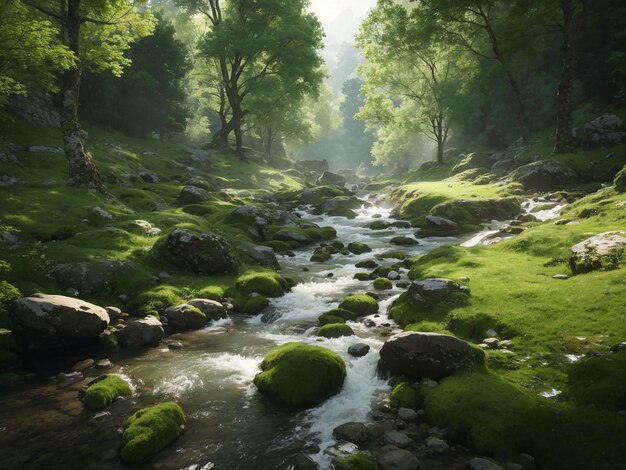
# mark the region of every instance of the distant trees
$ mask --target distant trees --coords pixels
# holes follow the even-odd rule
[[[198,52],[203,58],[214,60],[219,68],[220,86],[227,101],[221,109],[222,125],[213,138],[212,146],[228,148],[228,138],[232,132],[235,136],[235,152],[243,158],[243,141],[242,126],[246,117],[255,111],[249,105],[254,95],[258,104],[263,93],[269,100],[264,106],[280,106],[284,99],[297,100],[308,94],[316,94],[323,77],[322,60],[318,54],[323,36],[323,31],[319,22],[313,14],[307,12],[308,0],[231,0],[225,3],[218,0],[176,0],[191,12],[202,14],[211,28],[198,43]],[[271,77],[273,84],[283,90],[277,94],[263,92]],[[257,109],[258,114],[268,115]]]

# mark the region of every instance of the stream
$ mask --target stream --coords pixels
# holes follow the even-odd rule
[[[328,451],[335,443],[331,433],[335,427],[348,421],[369,422],[371,409],[389,390],[387,383],[376,376],[378,353],[387,335],[398,327],[386,317],[387,308],[403,290],[395,287],[381,294],[378,314],[365,317],[377,325],[368,327],[361,322],[348,322],[357,336],[327,339],[314,336],[319,314],[335,307],[346,295],[373,290],[372,283],[353,280],[354,273],[365,271],[355,267],[355,263],[373,258],[377,254],[397,248],[412,256],[425,253],[443,244],[473,242],[473,235],[461,238],[436,238],[418,239],[419,245],[395,248],[389,241],[395,236],[415,236],[415,229],[392,228],[381,231],[370,230],[365,226],[378,219],[393,221],[390,209],[373,203],[370,208],[362,207],[355,219],[315,215],[306,210],[300,210],[301,218],[337,229],[337,240],[346,244],[355,240],[368,244],[374,251],[360,255],[334,255],[328,262],[314,263],[309,261],[316,245],[296,251],[293,257],[280,257],[281,274],[299,282],[287,295],[273,300],[262,316],[232,315],[229,319],[215,322],[203,330],[181,333],[168,337],[184,344],[183,350],[171,351],[165,346],[148,350],[141,355],[112,357],[118,368],[113,371],[130,380],[136,392],[132,400],[143,406],[172,399],[180,404],[188,416],[187,430],[179,440],[162,452],[148,468],[197,470],[222,469],[290,469],[293,455],[304,452],[319,463],[321,469],[330,468],[331,456]],[[347,377],[342,391],[317,408],[297,413],[285,413],[257,393],[252,381],[265,354],[274,347],[291,341],[297,341],[320,345],[335,351],[346,361]],[[65,468],[121,468],[119,461],[111,456],[111,441],[93,444],[93,460],[85,463],[84,456],[63,455]],[[10,396],[3,399],[2,409],[14,408],[12,418],[27,413],[28,399]],[[347,353],[348,347],[358,342],[365,342],[372,348],[366,356],[357,359]],[[2,420],[11,411],[4,411],[0,416],[0,444],[8,426]],[[400,270],[401,279],[407,281],[407,270]],[[381,265],[395,264],[396,260],[384,260]],[[369,196],[363,192],[360,197],[367,201]],[[36,452],[25,448],[21,452]]]

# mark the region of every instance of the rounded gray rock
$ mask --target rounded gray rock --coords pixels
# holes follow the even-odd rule
[[[399,450],[395,450],[383,454],[378,458],[378,462],[382,470],[417,470],[421,464],[417,457],[407,450],[400,449]]]

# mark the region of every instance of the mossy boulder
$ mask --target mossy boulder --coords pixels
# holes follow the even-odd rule
[[[129,384],[125,380],[118,376],[114,375],[104,375],[92,382],[88,387],[83,397],[83,401],[86,407],[91,410],[101,410],[109,406],[115,398],[129,396],[133,394]]]
[[[393,288],[393,284],[392,283],[389,279],[383,277],[375,279],[373,285],[375,289],[380,290],[388,290]]]
[[[198,307],[188,304],[184,304],[166,309],[163,315],[167,320],[168,325],[173,328],[188,330],[196,330],[205,327],[208,322],[208,318]]]
[[[206,190],[193,185],[187,185],[182,188],[178,196],[176,203],[180,206],[188,205],[193,204],[201,204],[205,202],[209,199],[209,194]]]
[[[317,332],[317,336],[325,337],[329,339],[342,337],[345,336],[352,336],[355,334],[351,327],[342,322],[342,323],[327,324],[319,328]]]
[[[398,237],[393,237],[390,241],[391,244],[402,246],[412,246],[417,245],[420,243],[415,239],[410,237],[402,236],[396,236]]]
[[[365,281],[369,281],[370,279],[370,274],[368,273],[359,272],[354,274],[353,279],[364,282]]]
[[[332,324],[336,324],[345,323],[344,319],[338,316],[327,314],[322,314],[318,319],[318,321],[321,327],[322,326]]]
[[[257,315],[263,312],[269,305],[269,300],[265,296],[258,294],[251,294],[245,301],[241,309],[243,313],[250,315]]]
[[[379,468],[375,461],[368,455],[360,452],[358,452],[343,458],[337,461],[334,466],[335,470],[376,470]]]
[[[209,275],[216,275],[235,274],[238,269],[238,263],[233,249],[226,239],[214,233],[197,228],[177,228],[170,233],[165,244],[165,253],[170,262],[180,268],[190,272]]]
[[[378,262],[377,264],[375,260],[365,260],[367,261],[362,261],[356,264],[356,268],[363,269],[374,269],[378,267]]]
[[[473,200],[466,200],[462,199],[438,204],[431,209],[429,215],[446,219],[460,225],[467,224],[467,225],[476,224],[483,222],[490,222],[495,219],[500,220],[514,219],[521,211],[521,206],[519,200],[513,197],[501,198]]]
[[[367,226],[369,229],[374,230],[384,230],[388,229],[391,225],[391,223],[381,220],[375,220]]]
[[[614,231],[596,235],[585,240],[575,245],[570,249],[569,263],[571,269],[574,274],[579,274],[599,270],[604,270],[617,269],[626,264],[626,260],[624,255],[626,251],[626,231]]]
[[[354,321],[358,319],[358,314],[346,309],[342,308],[335,308],[325,312],[325,314],[341,318],[345,321]]]
[[[287,343],[269,352],[260,365],[262,372],[255,376],[254,382],[259,391],[284,406],[296,409],[304,409],[316,406],[341,390],[346,376],[346,368],[343,359],[338,355],[327,348],[299,343]]]
[[[481,169],[487,170],[492,167],[493,161],[491,156],[486,154],[480,153],[470,153],[459,163],[451,170],[451,175],[457,175],[464,172],[468,170]]]
[[[367,244],[359,242],[352,242],[347,247],[350,252],[356,255],[358,255],[371,252],[372,250]]]
[[[406,254],[404,251],[400,250],[391,250],[386,252],[375,255],[376,259],[388,259],[405,260],[406,258]]]
[[[146,461],[176,440],[180,435],[186,422],[185,414],[179,405],[171,401],[138,411],[126,420],[122,443],[121,456],[123,462],[129,464],[139,464]]]
[[[356,294],[347,297],[340,302],[338,307],[352,312],[359,316],[365,316],[377,313],[378,311],[378,304],[375,299],[367,295]]]
[[[290,286],[287,280],[278,274],[273,272],[264,272],[260,273],[250,273],[239,277],[234,285],[238,293],[248,295],[253,293],[257,293],[267,297],[279,297],[290,291]]]
[[[576,174],[572,169],[560,162],[555,160],[541,160],[520,167],[514,170],[510,175],[511,180],[520,184],[527,190],[543,191],[560,190],[569,182],[575,178]]]
[[[399,380],[393,387],[390,396],[390,402],[392,406],[399,408],[407,408],[414,409],[418,404],[418,394],[411,382],[404,380]]]
[[[328,261],[331,257],[331,252],[324,248],[320,248],[322,249],[316,249],[310,259],[310,261],[315,262],[323,262]]]

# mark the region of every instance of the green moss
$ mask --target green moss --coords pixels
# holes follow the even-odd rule
[[[83,400],[86,407],[91,410],[100,410],[105,408],[111,404],[116,397],[125,396],[130,396],[132,391],[128,383],[123,379],[118,376],[112,375],[106,375],[90,386],[86,391]]]
[[[392,283],[389,279],[383,277],[375,279],[373,284],[374,288],[378,290],[388,290],[393,288],[393,284]]]
[[[345,323],[345,320],[343,318],[333,315],[327,314],[323,314],[318,318],[318,322],[320,326],[331,324]]]
[[[360,452],[358,452],[346,457],[341,459],[335,463],[335,470],[377,470],[378,466],[374,460],[368,455]]]
[[[577,402],[587,406],[592,406],[616,412],[626,410],[626,352],[585,358],[571,366],[568,372],[568,383],[569,391],[568,396]]]
[[[331,257],[331,252],[325,249],[317,249],[313,254],[310,259],[310,261],[315,262],[323,262],[328,261]]]
[[[374,314],[378,312],[378,303],[371,297],[367,295],[361,295],[360,294],[348,296],[339,303],[338,308],[348,310],[360,316],[364,316]]]
[[[409,237],[401,236],[396,236],[398,237],[393,237],[390,241],[391,244],[393,244],[401,246],[411,246],[418,245],[418,241],[413,238]]]
[[[418,395],[411,382],[402,380],[393,386],[390,396],[390,401],[392,406],[400,408],[401,407],[409,408],[413,409],[419,406]]]
[[[377,267],[378,267],[378,265],[375,260],[365,260],[367,261],[362,261],[354,265],[358,268],[363,269],[373,269]]]
[[[359,242],[352,242],[347,247],[350,252],[354,254],[358,255],[371,252],[372,250],[369,246],[363,243]]]
[[[266,355],[260,367],[263,372],[259,373],[254,379],[254,383],[262,393],[266,394],[281,404],[290,408],[302,409],[317,406],[331,396],[337,393],[341,388],[346,375],[345,363],[339,355],[325,348],[299,343],[288,343],[273,350]]]
[[[276,273],[267,271],[269,272],[252,273],[246,274],[238,278],[235,284],[235,288],[238,292],[240,294],[248,295],[255,292],[266,297],[278,297],[289,291],[290,289],[289,283],[281,276]]]
[[[353,321],[357,320],[359,315],[349,310],[341,308],[336,308],[324,313],[327,315],[338,317],[346,321]]]
[[[406,259],[406,255],[404,251],[400,250],[391,250],[386,252],[375,255],[376,259],[393,259],[402,260]]]
[[[7,309],[10,303],[18,299],[22,296],[21,292],[14,286],[5,281],[0,281],[0,328],[10,327],[10,320],[7,313]]]
[[[225,291],[223,287],[219,286],[208,286],[201,289],[197,292],[198,297],[200,298],[212,300],[220,302],[223,301],[225,295]]]
[[[336,323],[332,324],[326,324],[319,328],[316,335],[323,337],[328,338],[338,338],[344,336],[353,336],[354,332],[351,327],[350,327],[344,323]]]
[[[369,281],[370,279],[370,274],[368,273],[355,273],[353,277],[353,279],[364,282],[365,281]]]
[[[175,403],[170,402],[143,409],[135,413],[126,420],[121,453],[121,458],[125,463],[138,464],[146,461],[178,438],[181,433],[181,427],[187,422],[183,410]]]
[[[260,295],[248,297],[245,302],[242,309],[243,313],[251,315],[257,315],[261,313],[265,309],[269,306],[269,301],[265,296]]]

